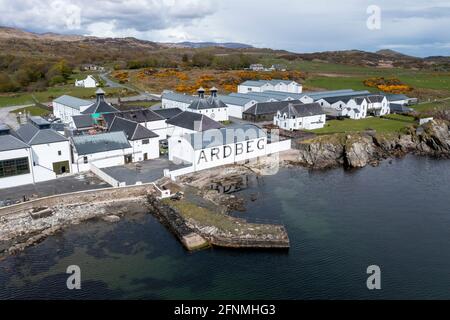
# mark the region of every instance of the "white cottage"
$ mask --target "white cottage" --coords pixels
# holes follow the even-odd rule
[[[282,110],[278,111],[274,118],[274,124],[282,129],[291,131],[296,130],[311,130],[316,129],[323,128],[326,122],[326,114],[325,112],[318,103],[314,103],[310,104],[290,104]]]
[[[75,81],[75,85],[76,87],[91,88],[95,88],[99,86],[99,84],[95,78],[91,75],[88,75],[86,79],[82,80],[77,80]]]
[[[389,114],[390,112],[389,102],[386,96],[382,95],[369,95],[365,98],[367,98],[368,104],[368,112],[373,115],[376,116],[383,116]]]

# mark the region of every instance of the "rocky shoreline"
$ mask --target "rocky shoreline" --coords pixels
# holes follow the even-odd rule
[[[330,168],[343,167],[347,169],[358,168],[362,168],[368,165],[376,166],[383,160],[394,157],[401,157],[407,154],[412,154],[437,158],[450,159],[450,141],[449,122],[442,120],[435,120],[416,128],[409,128],[405,133],[399,134],[388,134],[380,135],[375,132],[369,131],[361,133],[345,134],[338,134],[321,136],[308,140],[295,142],[294,148],[298,150],[298,159],[294,160],[288,160],[287,164],[292,166],[299,165],[314,169],[326,169]]]

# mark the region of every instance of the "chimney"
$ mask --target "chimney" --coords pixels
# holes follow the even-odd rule
[[[204,99],[205,93],[205,89],[201,87],[198,89],[198,94],[201,99]]]
[[[211,97],[216,98],[217,98],[218,89],[214,87],[210,89],[211,95]]]
[[[105,90],[104,92],[101,88],[97,90],[96,93],[97,102],[102,101],[105,99]]]

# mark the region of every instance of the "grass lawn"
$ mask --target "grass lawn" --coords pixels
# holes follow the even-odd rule
[[[416,106],[412,106],[413,109],[419,112],[439,111],[440,110],[450,110],[450,98],[449,100],[443,101],[433,102],[415,105]]]
[[[33,97],[40,102],[43,103],[51,102],[54,99],[62,95],[70,95],[75,97],[87,99],[91,99],[95,98],[95,94],[96,88],[83,88],[75,87],[72,85],[66,85],[68,86],[53,87],[48,89],[47,91],[30,93],[22,93],[6,95],[0,95],[0,107],[4,107],[11,106],[33,104],[36,102]],[[107,96],[116,96],[123,93],[125,95],[130,92],[128,91],[125,92],[123,88],[103,88],[107,94]]]
[[[352,132],[358,132],[368,130],[370,129],[375,130],[379,133],[399,132],[403,129],[414,124],[415,122],[414,118],[400,115],[389,115],[388,117],[382,118],[375,117],[358,120],[344,119],[346,120],[332,120],[327,122],[324,128],[310,131],[317,134],[328,134]]]
[[[23,108],[13,111],[13,113],[17,114],[21,112],[23,113],[26,112],[30,114],[32,116],[46,116],[50,114],[51,112],[50,110],[37,106],[31,106],[29,107]]]

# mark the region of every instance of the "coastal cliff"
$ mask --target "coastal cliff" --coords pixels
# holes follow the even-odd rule
[[[375,132],[371,131],[360,133],[342,134],[338,134],[316,137],[312,139],[295,143],[295,148],[299,150],[299,154],[297,164],[316,169],[321,169],[332,168],[342,166],[349,169],[354,168],[360,168],[370,165],[376,165],[382,160],[391,157],[397,157],[412,153],[417,155],[430,156],[436,158],[450,158],[450,141],[449,122],[442,120],[435,120],[416,128],[410,128],[402,134],[386,134],[380,135]]]

